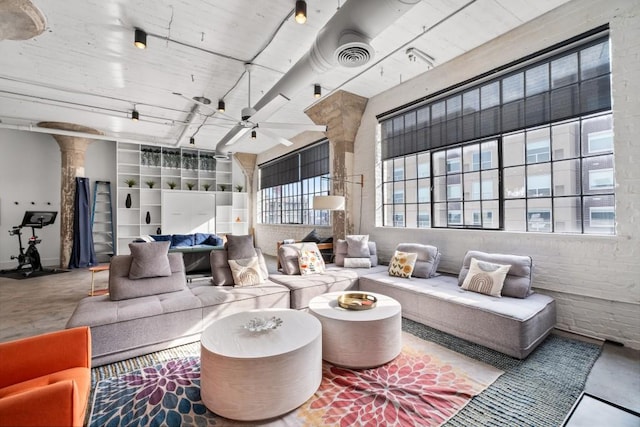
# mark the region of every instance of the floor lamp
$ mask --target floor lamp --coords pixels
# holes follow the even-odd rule
[[[313,210],[329,210],[331,211],[338,210],[336,211],[345,210],[346,204],[346,200],[344,196],[325,195],[327,196],[315,196],[313,199]],[[339,179],[340,182],[344,183],[359,184],[361,189],[360,192],[360,215],[359,219],[358,232],[360,232],[362,217],[362,200],[363,194],[362,190],[364,183],[364,178],[362,174],[358,175],[351,175],[347,176],[343,179]],[[330,181],[338,180],[335,178],[327,177],[320,177],[323,179]],[[345,179],[347,178],[352,178],[357,177],[360,179],[356,181]]]

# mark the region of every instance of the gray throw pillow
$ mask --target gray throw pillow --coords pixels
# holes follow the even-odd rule
[[[358,258],[362,258],[370,256],[369,246],[368,245],[369,235],[346,235],[347,249],[347,257]]]
[[[172,276],[171,268],[168,257],[168,250],[171,243],[167,241],[161,242],[130,243],[129,246],[131,252],[132,260],[129,274],[129,278],[133,280],[154,277],[161,277]]]
[[[531,292],[533,263],[531,257],[527,256],[507,254],[488,253],[477,251],[468,251],[464,259],[458,278],[459,286],[462,286],[470,268],[471,259],[475,258],[480,261],[511,266],[506,277],[500,295],[517,298],[526,298]]]
[[[227,235],[227,255],[229,260],[245,259],[254,257],[257,255],[254,247],[253,236],[251,235]]]

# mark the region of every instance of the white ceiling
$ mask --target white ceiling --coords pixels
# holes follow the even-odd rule
[[[320,30],[345,2],[332,0],[308,0],[308,21],[302,25],[293,20],[294,0],[208,0],[32,0],[46,18],[45,33],[26,41],[0,40],[0,125],[34,126],[41,121],[67,122],[94,128],[113,138],[170,145],[188,145],[189,137],[195,135],[196,147],[213,149],[235,123],[206,107],[199,107],[190,124],[186,122],[195,103],[188,98],[200,95],[211,99],[213,108],[219,99],[225,99],[227,115],[240,120],[241,111],[248,103],[246,63],[254,64],[251,76],[251,105],[255,105],[311,47]],[[562,4],[568,0],[423,0],[371,41],[376,56],[367,64],[356,68],[335,67],[315,77],[325,95],[340,88],[365,97],[371,97],[428,70],[424,62],[410,60],[405,52],[408,47],[418,48],[433,57],[438,66]],[[303,112],[316,101],[311,84],[293,95],[288,103],[268,119],[272,122],[312,123]],[[245,137],[233,145],[233,151],[258,153],[273,147],[276,142],[259,134],[256,140]],[[141,50],[132,46],[136,26],[148,32],[148,49]],[[135,105],[142,119],[136,123],[129,118]],[[277,131],[282,137],[291,138],[297,132]]]

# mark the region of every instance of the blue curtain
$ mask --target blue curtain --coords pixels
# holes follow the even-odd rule
[[[76,186],[74,212],[73,245],[69,266],[69,268],[80,268],[92,266],[97,264],[92,234],[91,223],[91,210],[89,205],[90,201],[90,183],[88,178],[76,177]]]

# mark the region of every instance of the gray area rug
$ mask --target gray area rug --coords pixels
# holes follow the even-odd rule
[[[561,424],[584,388],[587,376],[600,353],[600,346],[551,334],[526,360],[520,360],[452,336],[407,319],[403,319],[403,330],[425,340],[434,342],[442,346],[499,368],[506,372],[457,414],[445,426],[542,426],[555,427]],[[115,376],[170,359],[200,355],[200,343],[194,343],[92,369],[92,392],[99,380]]]

